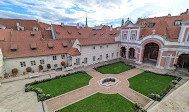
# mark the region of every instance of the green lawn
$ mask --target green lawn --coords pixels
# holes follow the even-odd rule
[[[42,89],[45,94],[51,94],[52,97],[54,97],[70,91],[77,89],[86,85],[88,85],[89,81],[92,77],[86,73],[77,73],[75,74],[70,76],[64,77],[60,79],[50,80],[52,81],[47,82],[34,85],[33,86],[33,87],[40,88]]]
[[[93,95],[80,101],[66,107],[58,111],[59,112],[134,112],[133,105],[134,104],[120,95],[118,94],[107,94],[97,93]]]
[[[132,67],[126,65],[122,62],[117,62],[119,63],[116,63],[104,66],[100,67],[99,67],[96,69],[97,71],[103,74],[118,74],[126,71],[132,69]]]
[[[168,76],[164,76],[153,74],[154,73],[143,72],[143,73],[136,75],[136,76],[129,79],[130,85],[129,87],[133,89],[146,96],[152,93],[159,94],[166,88],[168,87],[172,80],[176,79],[175,78]]]

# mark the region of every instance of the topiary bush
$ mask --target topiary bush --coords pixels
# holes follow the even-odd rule
[[[47,64],[47,68],[50,69],[51,67],[51,65],[49,64]]]
[[[136,102],[133,106],[133,108],[135,111],[136,112],[148,112],[144,109],[143,109],[141,105],[137,103]]]
[[[149,95],[147,96],[156,101],[159,101],[161,97],[161,96],[157,94],[152,93]]]
[[[17,75],[18,74],[18,70],[19,69],[16,68],[12,69],[12,73],[13,75]]]
[[[39,71],[43,70],[43,66],[41,65],[38,66],[39,70]]]
[[[31,72],[32,70],[32,68],[31,67],[27,67],[26,70],[26,72]]]

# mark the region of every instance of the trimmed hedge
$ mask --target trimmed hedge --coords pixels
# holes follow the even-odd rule
[[[64,75],[65,74],[57,76],[56,76],[53,78],[45,79],[38,81],[36,81],[32,82],[25,85],[25,92],[29,92],[32,91],[36,92],[38,99],[38,101],[43,101],[48,99],[52,97],[50,94],[43,94],[45,93],[41,90],[43,89],[37,88],[35,88],[31,85],[35,85],[41,83],[47,82],[53,80],[58,79],[69,76],[73,75],[77,73],[82,73],[85,71],[80,71],[78,72],[71,73]]]
[[[136,112],[148,112],[144,109],[143,109],[141,105],[137,103],[136,102],[133,106],[133,108],[135,111]]]

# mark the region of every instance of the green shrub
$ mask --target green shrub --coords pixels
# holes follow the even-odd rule
[[[172,83],[176,85],[178,82],[177,80],[172,80]]]
[[[160,96],[160,95],[152,93],[149,95],[147,96],[156,101],[159,101],[161,97]]]
[[[137,103],[136,102],[133,106],[133,108],[135,111],[136,112],[148,112],[144,109],[143,109],[141,105]]]

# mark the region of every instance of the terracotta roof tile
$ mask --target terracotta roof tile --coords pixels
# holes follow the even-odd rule
[[[81,54],[77,48],[72,47],[68,52],[68,54],[72,56],[81,55]]]

